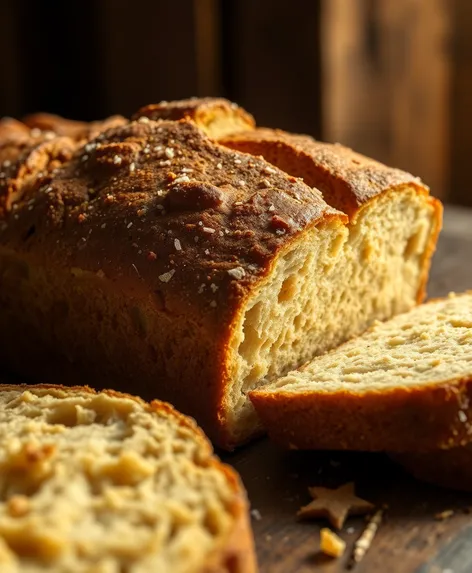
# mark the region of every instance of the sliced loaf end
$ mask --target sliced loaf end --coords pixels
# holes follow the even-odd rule
[[[218,572],[254,572],[255,563],[245,497],[236,474],[215,459],[209,443],[193,421],[177,413],[172,407],[160,402],[146,403],[128,395],[111,392],[96,393],[84,387],[4,386],[0,387],[0,568],[3,573],[65,573],[142,573],[146,571],[159,571],[163,573]]]
[[[469,442],[472,434],[472,291],[429,302],[384,323],[376,324],[363,335],[316,359],[271,385],[250,393],[251,399],[264,425],[274,439],[288,447],[306,449],[332,449],[418,451],[460,445]]]
[[[228,425],[233,443],[240,443],[256,432],[260,424],[248,398],[249,391],[265,386],[303,363],[361,333],[376,320],[384,320],[410,309],[423,298],[430,260],[440,226],[437,205],[413,185],[383,193],[360,209],[355,220],[348,225],[340,225],[338,221],[325,222],[302,233],[278,257],[270,274],[246,303],[235,326],[230,346],[231,358],[230,378],[232,383],[228,391]]]

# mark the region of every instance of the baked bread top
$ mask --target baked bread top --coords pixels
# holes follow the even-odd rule
[[[51,132],[58,136],[65,136],[77,141],[82,141],[92,139],[107,129],[127,124],[127,120],[123,117],[119,115],[112,116],[100,121],[84,122],[67,119],[57,115],[45,113],[37,113],[26,116],[23,120],[24,124],[33,131],[33,135],[36,131]]]
[[[310,186],[315,187],[321,191],[326,202],[335,208],[348,214],[351,220],[361,207],[372,199],[393,188],[408,185],[414,185],[420,193],[428,194],[429,190],[418,178],[406,172],[386,166],[374,160],[357,153],[342,145],[320,142],[307,135],[290,134],[281,130],[260,128],[239,133],[221,139],[221,143],[236,150],[262,156],[268,161],[293,176],[300,177]]]
[[[179,573],[251,573],[256,570],[244,492],[235,473],[213,457],[210,444],[192,420],[179,414],[169,405],[156,401],[150,404],[128,395],[111,392],[96,393],[87,387],[21,386],[0,385],[0,483],[0,570],[4,573]]]
[[[326,205],[319,192],[258,158],[230,150],[211,141],[191,122],[152,121],[145,117],[120,127],[110,129],[74,151],[74,141],[69,138],[55,138],[27,150],[0,171],[0,203],[5,213],[0,219],[0,241],[5,246],[38,258],[45,257],[61,266],[76,267],[120,282],[122,288],[138,292],[159,292],[165,308],[177,312],[203,306],[210,321],[225,322],[225,313],[232,315],[251,286],[268,272],[274,254],[304,228],[332,218],[344,222],[345,216]],[[25,179],[23,170],[27,164],[30,177]]]
[[[305,449],[336,449],[402,451],[422,451],[459,446],[470,442],[472,431],[472,291],[428,302],[383,323],[377,323],[362,335],[317,358],[270,385],[252,392],[250,396],[264,425],[272,436],[286,446]]]
[[[210,137],[214,139],[218,139],[237,132],[249,130],[255,127],[254,117],[235,103],[222,98],[191,98],[189,99],[168,102],[164,101],[159,103],[145,106],[138,110],[131,119],[138,119],[143,116],[155,120],[174,120],[187,119],[192,121]]]

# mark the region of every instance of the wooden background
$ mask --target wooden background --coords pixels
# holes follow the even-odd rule
[[[261,124],[310,133],[317,137],[344,143],[381,160],[422,176],[436,194],[451,202],[472,205],[472,195],[469,191],[469,150],[472,146],[472,4],[469,0],[265,0],[79,0],[40,2],[33,0],[1,0],[0,5],[0,115],[19,115],[41,109],[77,118],[92,119],[115,113],[129,114],[144,103],[194,95],[221,95],[234,99],[254,113]]]

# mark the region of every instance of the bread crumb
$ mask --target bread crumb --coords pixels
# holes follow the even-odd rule
[[[334,558],[338,558],[342,556],[344,552],[346,547],[346,543],[341,538],[328,528],[322,528],[320,532],[320,550],[325,554],[329,556]]]

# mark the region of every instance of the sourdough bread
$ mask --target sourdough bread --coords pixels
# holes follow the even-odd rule
[[[32,379],[83,379],[84,374],[96,386],[114,386],[174,403],[180,410],[194,415],[217,444],[231,448],[261,430],[247,392],[270,382],[313,357],[362,332],[374,319],[384,320],[415,305],[422,299],[430,260],[440,226],[441,206],[418,180],[406,175],[400,186],[399,176],[383,166],[376,166],[376,178],[383,181],[353,218],[326,204],[319,191],[259,158],[227,148],[208,138],[192,121],[150,120],[141,109],[136,120],[108,130],[84,144],[70,137],[61,161],[48,168],[50,154],[40,147],[46,143],[32,141],[0,172],[0,306],[1,361],[12,371]],[[359,167],[359,176],[370,177],[370,167]],[[4,147],[19,145],[17,141],[5,140]],[[29,161],[27,181],[21,168]],[[350,178],[345,187],[356,187],[355,178]],[[349,155],[345,153],[339,161],[349,164]]]
[[[0,570],[4,573],[253,573],[256,568],[244,492],[234,472],[216,460],[209,443],[193,421],[181,415],[168,405],[157,401],[149,404],[131,396],[114,392],[96,393],[85,387],[21,386],[1,385],[0,390]]]
[[[468,443],[472,435],[472,292],[429,302],[384,323],[378,323],[362,335],[319,357],[270,385],[251,393],[251,399],[266,429],[275,440],[288,447],[304,449],[331,449],[417,451],[454,447]]]

